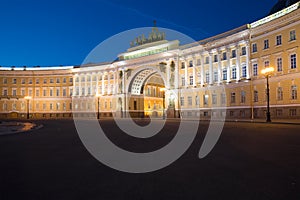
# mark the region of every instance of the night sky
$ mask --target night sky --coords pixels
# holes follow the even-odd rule
[[[226,31],[254,21],[266,16],[277,0],[254,0],[250,1],[232,0],[216,0],[212,1],[196,0],[175,1],[151,0],[147,1],[127,0],[36,0],[0,0],[0,66],[31,66],[74,65],[81,64],[90,51],[100,43],[110,37],[121,32],[134,28],[149,27],[153,26],[153,20],[157,20],[157,26],[175,30],[187,35],[196,40],[200,40]]]

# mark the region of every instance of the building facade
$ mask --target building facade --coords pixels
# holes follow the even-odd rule
[[[270,109],[272,118],[300,118],[300,98],[297,94],[300,86],[299,56],[300,32],[300,12],[299,2],[253,23],[245,25],[221,34],[191,44],[180,45],[178,40],[170,41],[166,40],[165,34],[159,31],[157,27],[153,27],[149,37],[140,36],[138,40],[131,42],[130,47],[126,52],[120,54],[115,62],[108,63],[90,64],[78,66],[44,67],[0,67],[0,118],[69,118],[73,116],[92,117],[130,117],[196,117],[209,118],[213,116],[218,117],[254,119],[255,118],[265,118],[267,101],[266,90],[266,77],[260,70],[269,67],[273,67],[274,71],[269,78],[270,82]]]

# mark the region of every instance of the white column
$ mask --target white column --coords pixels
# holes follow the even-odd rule
[[[113,85],[114,85],[112,93],[115,94],[116,94],[116,87],[117,89],[116,84],[116,80],[118,75],[117,72],[119,71],[115,70],[114,72],[114,76]]]
[[[175,78],[174,83],[174,88],[179,88],[179,83],[178,79],[179,73],[178,67],[179,63],[178,64],[179,60],[179,57],[177,57],[177,62],[174,62],[175,66],[174,75],[174,80]]]
[[[166,66],[166,80],[167,78],[166,82],[166,86],[164,87],[170,88],[170,72],[171,74],[170,70],[170,66],[171,62],[168,62]]]
[[[231,69],[230,71],[231,67],[230,64],[231,66],[230,58],[230,49],[226,49],[227,59],[227,82],[230,82],[231,78]]]
[[[246,73],[246,78],[249,79],[250,77],[250,69],[249,56],[250,58],[249,51],[249,44],[247,41],[246,46],[246,71],[247,75]]]
[[[197,59],[193,58],[193,87],[196,87],[197,80],[196,71],[196,60]]]
[[[99,73],[97,73],[96,76],[96,94],[99,94]]]
[[[185,87],[188,87],[189,83],[188,78],[188,64],[186,60],[184,61],[185,65],[185,70],[184,68],[185,72]]]
[[[213,84],[213,67],[212,58],[212,54],[210,51],[209,56],[209,84]]]
[[[240,67],[241,69],[240,64],[240,56],[239,45],[237,45],[236,48],[236,81],[239,81],[240,79],[240,71],[241,73]]]
[[[110,77],[111,74],[108,72],[107,77],[107,94],[111,94],[112,91],[111,90]]]
[[[221,52],[219,51],[217,52],[218,58],[217,56],[218,62],[218,83],[221,83],[222,79],[222,75],[221,60]]]
[[[204,57],[205,56],[201,55],[201,84],[202,88],[204,84]]]
[[[103,71],[102,76],[102,96],[105,92],[105,88],[104,85],[105,87],[104,82],[104,77],[105,75]]]
[[[93,89],[93,83],[92,85],[93,81],[93,74],[91,73],[89,74],[90,78],[90,87],[91,95],[93,95],[94,94]]]

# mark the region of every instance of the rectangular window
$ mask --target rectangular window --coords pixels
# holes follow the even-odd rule
[[[184,86],[185,86],[185,77],[181,77],[181,85]]]
[[[217,104],[217,95],[216,94],[212,94],[212,103],[213,105]]]
[[[283,99],[283,91],[282,87],[278,87],[277,90],[277,99],[278,101],[282,101]]]
[[[245,91],[241,91],[241,103],[246,103],[246,92]]]
[[[56,110],[59,110],[60,108],[60,103],[58,101],[56,104]]]
[[[46,110],[46,103],[43,103],[43,110]]]
[[[60,89],[57,88],[56,91],[56,96],[60,96]]]
[[[54,82],[53,79],[50,79],[50,83],[53,83]]]
[[[63,79],[63,83],[66,83],[66,78],[64,77]]]
[[[195,105],[199,105],[200,103],[200,101],[199,96],[196,96],[195,99]]]
[[[281,45],[282,43],[282,36],[281,35],[277,35],[276,38],[276,45]]]
[[[277,117],[281,117],[283,114],[283,110],[281,109],[276,109],[276,115]]]
[[[53,110],[53,104],[51,103],[49,104],[50,110]]]
[[[60,78],[56,78],[56,83],[60,83]]]
[[[295,109],[289,109],[289,114],[291,117],[296,116],[297,116],[297,110]]]
[[[197,65],[198,67],[201,63],[200,59],[197,59]]]
[[[264,41],[264,49],[268,49],[269,47],[269,40],[267,39],[265,40]]]
[[[209,83],[210,79],[209,74],[209,72],[206,72],[205,76],[206,78],[206,83]]]
[[[227,60],[227,54],[228,53],[224,52],[222,54],[222,60]]]
[[[254,102],[258,102],[258,91],[255,90],[254,93]]]
[[[216,71],[214,71],[214,81],[217,82],[218,80],[218,72]]]
[[[50,89],[50,95],[52,98],[53,94],[53,89]]]
[[[231,51],[232,57],[233,58],[237,57],[236,56],[236,50],[233,50]]]
[[[39,79],[37,78],[36,80],[36,84],[39,84]]]
[[[193,85],[193,76],[191,76],[189,77],[190,81],[190,85]]]
[[[291,98],[292,100],[296,100],[297,98],[297,87],[298,86],[295,85],[291,86]]]
[[[203,101],[204,105],[208,105],[208,101],[209,95],[205,94],[207,95],[203,95]]]
[[[17,95],[17,90],[15,89],[12,90],[12,95],[15,96]]]
[[[248,66],[244,65],[242,67],[242,77],[245,78],[247,77],[247,67]]]
[[[246,47],[242,47],[241,51],[242,50],[241,54],[242,52],[242,55],[246,55]]]
[[[3,84],[7,84],[7,78],[3,78]]]
[[[226,104],[226,95],[227,94],[223,93],[221,95],[221,102],[222,104]]]
[[[66,88],[63,88],[63,95],[65,98],[66,94]]]
[[[47,96],[47,90],[45,89],[43,89],[43,95],[44,97]]]
[[[181,69],[185,69],[185,62],[182,62],[181,65]]]
[[[232,79],[236,79],[236,74],[237,76],[236,72],[236,68],[232,68]]]
[[[191,106],[192,106],[192,96],[188,96],[188,105]]]
[[[290,65],[291,67],[289,68],[294,69],[297,67],[296,64],[296,54],[292,54],[291,56],[290,54]]]
[[[270,66],[268,65],[270,65],[268,60],[264,62],[265,69],[266,68]]]
[[[236,96],[235,92],[232,92],[231,95],[231,103],[235,103],[236,101]]]
[[[282,71],[282,58],[277,58],[277,71],[280,72]]]
[[[36,93],[35,96],[38,97],[39,97],[39,89],[36,89]]]
[[[214,62],[218,62],[218,55],[214,55]]]
[[[32,79],[29,79],[28,84],[32,84]]]
[[[70,77],[69,82],[72,83],[73,83],[73,79],[74,78]]]
[[[253,53],[257,52],[257,45],[258,44],[254,43],[252,45],[252,51]]]
[[[227,80],[227,69],[225,67],[223,70],[223,80]]]
[[[21,91],[21,95],[24,96],[25,96],[25,89],[22,89]]]
[[[63,110],[66,110],[66,103],[63,103]]]
[[[193,61],[191,59],[189,62],[189,67],[193,67]]]
[[[184,97],[180,97],[180,105],[183,106],[184,106]]]
[[[47,83],[47,79],[44,79],[43,82],[45,85]]]
[[[296,32],[297,31],[294,30],[290,31],[290,41],[296,40]]]
[[[209,62],[209,57],[205,57],[205,64],[208,64]]]
[[[21,84],[25,84],[25,79],[21,79]]]
[[[255,62],[255,64],[253,64],[253,76],[258,76],[258,66]]]
[[[13,84],[16,84],[17,83],[17,79],[15,78],[13,78],[12,81]]]

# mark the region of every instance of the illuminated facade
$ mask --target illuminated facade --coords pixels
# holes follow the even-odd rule
[[[0,67],[0,114],[1,118],[25,118],[29,112],[29,118],[67,118],[77,115],[85,117],[94,116],[99,112],[100,117],[108,117],[112,116],[123,117],[148,117],[162,117],[164,114],[169,117],[198,117],[225,116],[229,118],[265,118],[266,106],[266,79],[260,71],[266,67],[272,66],[276,69],[270,78],[270,105],[272,118],[300,118],[300,98],[298,94],[300,83],[299,60],[300,51],[299,47],[300,35],[300,15],[299,2],[291,6],[255,22],[191,44],[181,46],[177,40],[173,41],[166,40],[165,35],[154,26],[148,38],[143,36],[130,44],[130,48],[125,52],[120,54],[118,60],[111,63],[105,63],[77,66],[20,68]],[[24,99],[29,95],[31,99]],[[213,108],[225,108],[223,110]]]

